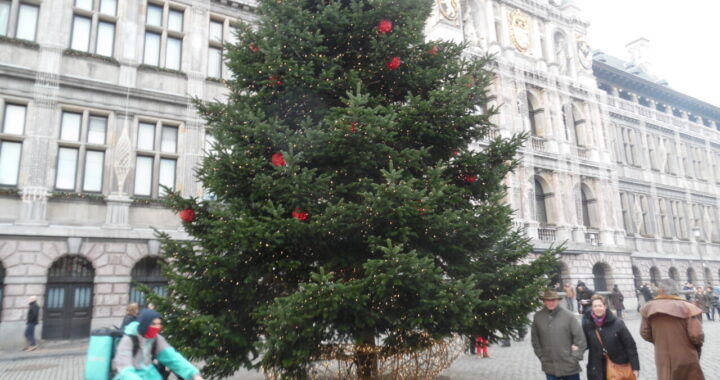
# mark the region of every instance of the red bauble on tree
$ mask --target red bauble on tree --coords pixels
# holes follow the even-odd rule
[[[472,175],[468,174],[464,176],[464,181],[468,183],[475,183],[478,179],[477,175]]]
[[[427,53],[434,56],[435,54],[436,56],[438,52],[438,48],[437,45],[434,45],[432,48],[427,51]]]
[[[378,33],[384,34],[389,33],[392,31],[393,25],[391,21],[389,20],[383,19],[379,21],[377,28]]]
[[[269,87],[274,87],[282,85],[283,83],[279,76],[272,76],[268,77],[268,79],[269,83],[268,84]]]
[[[273,154],[271,160],[272,164],[277,167],[282,167],[286,166],[286,161],[285,163],[284,157],[282,153],[278,152],[278,153]]]
[[[253,43],[251,42],[248,46],[249,50],[250,50],[255,53],[259,52],[260,50],[260,48]]]
[[[179,212],[179,216],[182,221],[186,223],[192,223],[195,219],[196,214],[194,210],[189,208],[187,209],[182,210]]]
[[[292,211],[292,217],[299,220],[299,221],[303,222],[307,220],[309,216],[308,212],[305,211],[299,208],[297,208]]]
[[[356,133],[357,131],[358,123],[356,122],[351,122],[351,125],[350,130],[352,133]]]
[[[386,67],[391,70],[395,70],[399,68],[401,64],[401,60],[400,57],[396,56],[394,57],[392,57],[391,60],[386,63]]]

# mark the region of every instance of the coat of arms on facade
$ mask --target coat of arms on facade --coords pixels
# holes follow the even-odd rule
[[[457,24],[459,12],[459,7],[458,0],[436,0],[437,2],[438,8],[440,12],[444,18]]]
[[[592,62],[591,55],[591,51],[590,47],[587,42],[584,35],[576,34],[576,44],[577,48],[578,56],[580,63],[584,69],[588,70],[591,68]]]
[[[515,47],[521,52],[526,52],[530,46],[530,21],[529,16],[517,9],[508,14],[509,22],[509,26],[511,39]]]

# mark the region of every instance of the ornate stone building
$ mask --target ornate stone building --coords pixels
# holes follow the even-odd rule
[[[720,194],[717,185],[720,174],[720,109],[668,88],[667,83],[648,74],[647,40],[641,39],[628,45],[633,62],[626,62],[590,49],[586,41],[587,24],[572,0],[469,0],[460,2],[437,0],[438,11],[428,23],[430,38],[448,38],[469,43],[468,54],[496,54],[496,79],[491,90],[495,95],[494,104],[499,110],[495,123],[500,134],[529,133],[529,139],[522,152],[523,164],[507,181],[510,190],[508,201],[517,211],[515,221],[526,229],[538,251],[552,244],[566,244],[555,280],[583,281],[596,290],[610,290],[617,284],[625,296],[628,307],[634,307],[636,284],[669,277],[698,284],[720,280],[720,239],[717,220]]]
[[[205,140],[204,123],[190,102],[191,96],[209,100],[223,97],[224,87],[220,80],[228,75],[222,61],[222,43],[232,41],[231,24],[238,19],[253,20],[253,2],[230,0],[51,0],[0,0],[0,289],[0,346],[21,345],[28,295],[38,295],[42,309],[39,333],[44,339],[86,337],[91,328],[119,323],[128,301],[144,301],[131,281],[145,283],[162,292],[165,282],[158,269],[158,246],[152,226],[183,239],[177,216],[161,207],[162,184],[179,190],[186,196],[203,196],[201,187],[194,179],[192,170],[203,155]]]
[[[189,98],[223,99],[222,78],[228,74],[222,63],[222,42],[232,42],[231,25],[235,19],[254,20],[251,0],[0,0],[0,346],[20,345],[28,295],[38,295],[42,306],[40,333],[46,339],[87,336],[91,328],[120,322],[127,302],[144,300],[133,284],[142,282],[161,292],[165,283],[158,269],[158,244],[151,226],[185,239],[176,216],[161,207],[162,184],[180,190],[185,196],[203,196],[201,185],[194,180],[193,169],[202,157],[206,141],[203,121],[194,110]],[[718,229],[720,166],[720,109],[677,92],[649,74],[641,40],[632,45],[636,62],[632,65],[601,53],[593,56],[585,40],[587,26],[570,0],[436,0],[436,9],[427,24],[428,37],[468,42],[468,54],[497,54],[493,104],[500,109],[495,121],[499,134],[529,133],[521,168],[506,180],[510,190],[507,201],[517,210],[516,222],[526,229],[538,251],[563,242],[566,248],[557,276],[558,280],[584,281],[597,290],[618,285],[632,305],[635,282],[671,277],[698,281],[720,281],[720,235]]]

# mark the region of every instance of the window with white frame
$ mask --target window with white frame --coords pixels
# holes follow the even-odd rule
[[[105,56],[112,57],[114,52],[115,32],[117,20],[117,12],[118,0],[74,0],[72,27],[72,31],[70,41],[70,48],[74,50],[93,53]]]
[[[87,110],[76,110],[66,109],[61,112],[55,185],[55,189],[61,191],[76,191],[102,193],[104,180],[104,168],[107,145],[108,115]]]
[[[179,126],[158,121],[146,121],[142,120],[138,123],[137,136],[137,149],[134,188],[135,196],[151,197],[164,196],[166,191],[160,186],[165,186],[172,190],[175,190],[178,144],[178,138]]]
[[[231,22],[227,19],[211,17],[209,25],[209,32],[208,67],[207,76],[213,78],[223,78],[227,79],[230,73],[224,64],[224,43],[234,43],[235,37]]]
[[[658,217],[657,222],[659,235],[665,238],[671,238],[672,234],[670,226],[670,221],[668,217],[667,204],[667,200],[661,198],[657,198],[657,207]]]
[[[694,171],[697,179],[702,180],[707,180],[706,172],[704,163],[706,155],[705,151],[702,147],[696,146],[692,148],[693,152],[693,161]]]
[[[18,0],[0,0],[0,36],[32,41],[36,41],[37,26],[39,10],[39,5],[32,3],[28,3]]]
[[[172,7],[167,3],[148,3],[146,13],[143,63],[149,65],[161,67],[173,70],[181,70],[182,54],[184,31],[184,9]]]
[[[23,139],[25,129],[27,109],[26,105],[17,103],[3,102],[0,107],[2,124],[0,131],[0,185],[7,186],[17,186],[20,169]]]

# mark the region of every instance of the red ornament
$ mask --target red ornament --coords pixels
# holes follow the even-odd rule
[[[260,51],[260,48],[255,45],[255,44],[251,42],[248,46],[249,50],[250,50],[254,53],[256,53]]]
[[[458,150],[454,150],[452,153],[453,156],[458,156],[460,153],[460,151]]]
[[[268,85],[270,87],[274,87],[279,86],[283,84],[283,82],[281,81],[279,76],[271,76],[269,77],[268,78],[269,82]]]
[[[278,153],[273,154],[271,160],[272,164],[277,167],[282,167],[286,166],[286,161],[285,163],[284,157],[282,153],[278,152]]]
[[[431,49],[427,51],[427,53],[434,56],[435,54],[436,56],[438,52],[438,48],[437,45],[434,45]]]
[[[469,174],[464,176],[464,181],[468,183],[473,183],[477,181],[478,177],[475,175],[469,175]]]
[[[195,219],[195,211],[189,208],[187,209],[182,210],[179,212],[179,216],[182,221],[186,223],[192,223]]]
[[[350,130],[352,133],[356,133],[357,132],[357,128],[358,124],[357,122],[351,122],[351,126]]]
[[[394,56],[391,60],[386,63],[386,67],[391,70],[395,70],[399,68],[401,64],[401,62],[400,57]]]
[[[384,34],[389,33],[392,31],[393,26],[391,21],[389,20],[383,19],[379,21],[377,28],[378,33]]]
[[[297,208],[292,211],[292,217],[302,222],[306,221],[307,220],[309,216],[308,212],[304,211],[299,208]]]

